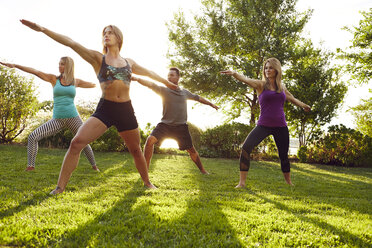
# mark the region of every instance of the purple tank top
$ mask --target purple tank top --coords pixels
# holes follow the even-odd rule
[[[265,126],[270,127],[283,127],[287,126],[283,107],[286,99],[286,96],[284,92],[278,93],[275,91],[268,90],[264,90],[259,96],[260,111],[260,116],[257,125]]]

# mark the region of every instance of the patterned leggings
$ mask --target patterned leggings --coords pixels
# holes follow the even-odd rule
[[[61,131],[65,127],[69,128],[73,135],[75,135],[80,127],[83,123],[80,117],[78,116],[72,118],[56,119],[52,119],[40,126],[31,133],[28,138],[28,144],[27,148],[28,158],[28,166],[35,167],[35,162],[38,150],[38,141],[46,137],[54,135]],[[89,144],[83,150],[87,158],[92,166],[96,165],[94,154]]]

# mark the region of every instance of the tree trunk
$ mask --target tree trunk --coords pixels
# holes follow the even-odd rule
[[[250,118],[250,125],[253,126],[255,125],[256,121],[257,110],[259,109],[258,99],[256,91],[254,91],[253,94],[251,109]]]

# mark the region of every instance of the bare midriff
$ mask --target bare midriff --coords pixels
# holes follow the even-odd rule
[[[100,84],[102,91],[102,98],[103,98],[110,101],[119,102],[126,102],[130,100],[129,89],[130,91],[130,86],[124,83],[123,81],[119,80],[113,80],[115,81],[110,81],[104,82]]]

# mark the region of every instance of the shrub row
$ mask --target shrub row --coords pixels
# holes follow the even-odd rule
[[[328,132],[319,139],[310,144],[308,147],[301,147],[298,152],[298,157],[301,162],[317,163],[344,166],[359,166],[372,167],[372,138],[363,134],[358,131],[348,128],[343,125],[336,125],[328,127]]]
[[[245,124],[239,123],[224,124],[219,126],[202,131],[196,126],[190,123],[188,123],[191,136],[195,147],[201,156],[206,157],[238,158],[240,155],[241,148],[246,137],[253,127]],[[128,150],[118,134],[116,128],[111,127],[98,139],[90,144],[94,151],[126,151]],[[66,129],[56,135],[45,138],[39,141],[39,146],[53,148],[68,148],[73,135],[68,129]],[[261,143],[259,147],[253,152],[252,156],[257,159],[271,157],[264,151],[271,150],[275,154],[275,146],[271,138]],[[140,131],[141,141],[142,146],[144,145],[147,138],[154,128],[148,123],[145,129]],[[169,149],[161,149],[157,144],[154,149],[154,153],[165,153],[169,152]],[[23,141],[27,143],[27,138]]]

